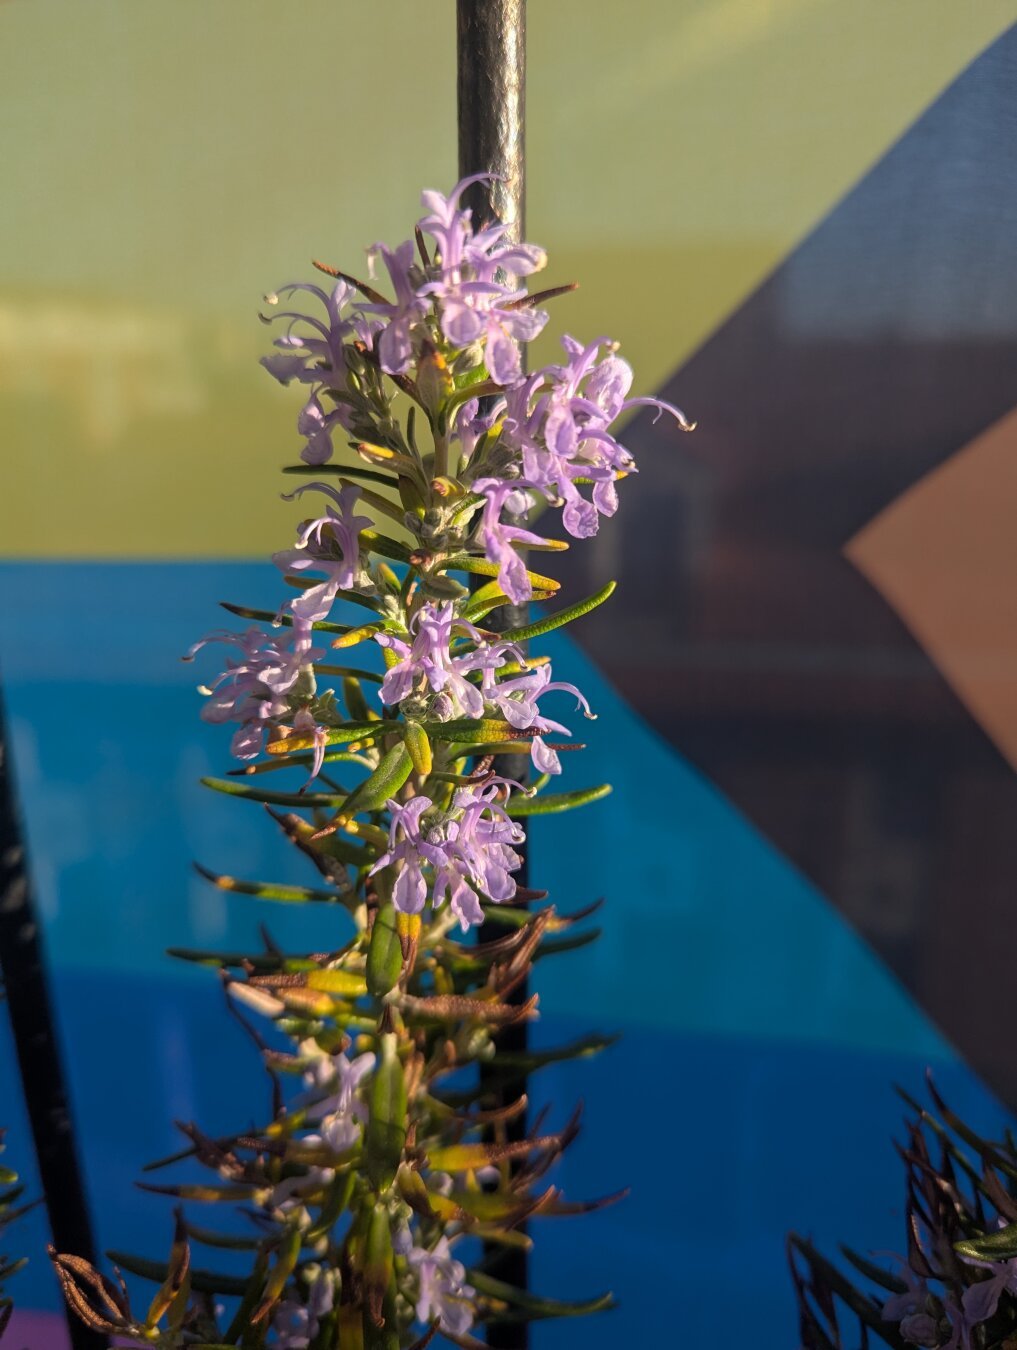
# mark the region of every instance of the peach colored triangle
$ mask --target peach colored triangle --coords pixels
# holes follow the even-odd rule
[[[847,544],[844,552],[902,618],[971,713],[1013,767],[1017,769],[1017,412],[1016,408],[888,506]]]

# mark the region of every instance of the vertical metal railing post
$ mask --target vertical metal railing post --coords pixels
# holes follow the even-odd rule
[[[57,1033],[48,987],[39,922],[32,891],[24,835],[17,802],[10,740],[0,691],[0,965],[53,1245],[62,1253],[74,1254],[94,1263],[95,1253],[87,1202],[79,1165]],[[107,1338],[85,1326],[67,1310],[67,1319],[72,1350],[106,1350]],[[46,1259],[33,1252],[32,1259]]]
[[[459,177],[490,172],[493,180],[472,185],[465,196],[476,224],[495,220],[507,226],[508,237],[517,242],[523,238],[525,207],[525,34],[526,0],[457,0],[457,70]],[[528,1266],[526,1251],[492,1245],[484,1252],[491,1273],[521,1288],[527,1286]],[[487,1329],[487,1344],[500,1350],[525,1350],[528,1340],[525,1324],[492,1322]],[[514,628],[527,623],[528,606],[504,606],[485,621],[489,628]],[[527,1044],[526,1022],[520,1022],[499,1034],[499,1046],[506,1051],[523,1052]],[[529,761],[525,754],[500,757],[499,772],[520,782],[528,777]],[[514,1081],[500,1083],[498,1095],[506,1103],[514,1100],[527,1090],[525,1073]],[[492,941],[508,931],[494,919],[481,926],[480,941]],[[508,1126],[509,1138],[524,1138],[527,1120],[521,1115]],[[524,1002],[528,993],[524,985],[513,992],[513,1001]],[[525,886],[527,866],[525,859],[517,879]]]

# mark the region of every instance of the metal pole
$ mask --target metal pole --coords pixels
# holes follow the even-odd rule
[[[508,237],[517,242],[523,238],[525,210],[525,32],[526,0],[457,0],[457,64],[459,177],[485,172],[495,175],[493,181],[472,185],[465,196],[475,223],[495,220],[508,226]],[[489,1244],[484,1251],[491,1273],[522,1289],[528,1283],[528,1263],[526,1251]],[[525,1324],[493,1322],[487,1326],[487,1343],[499,1350],[525,1350],[529,1340]],[[519,627],[528,621],[528,606],[503,606],[486,620],[491,629]],[[503,1030],[498,1041],[503,1050],[519,1054],[528,1046],[525,1021]],[[523,782],[529,773],[528,756],[514,755],[501,758],[498,769],[506,776]],[[513,1101],[526,1091],[527,1077],[523,1074],[500,1087],[497,1094],[503,1102]],[[481,942],[502,938],[507,930],[494,920],[481,926]],[[524,1115],[508,1125],[509,1139],[525,1138],[527,1123]],[[526,985],[514,990],[513,1001],[526,1001]],[[518,880],[526,885],[527,864],[525,858]]]
[[[10,745],[0,694],[0,964],[53,1244],[59,1252],[73,1254],[94,1263],[94,1247],[86,1197],[78,1162],[58,1040],[49,995],[38,917],[34,902],[17,802]],[[72,1350],[106,1350],[107,1338],[83,1325],[65,1306]]]
[[[474,211],[476,220],[495,219],[507,226],[510,239],[522,240],[525,209],[525,0],[457,0],[457,71],[459,166],[460,178],[485,171],[496,176],[496,181],[473,185],[465,198]]]

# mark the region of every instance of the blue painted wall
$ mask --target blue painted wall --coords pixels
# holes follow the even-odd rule
[[[589,1218],[537,1224],[533,1279],[541,1291],[576,1297],[613,1287],[626,1311],[559,1329],[538,1328],[536,1345],[614,1346],[621,1325],[626,1337],[659,1337],[665,1316],[686,1345],[705,1345],[723,1328],[769,1350],[795,1342],[794,1308],[782,1245],[789,1227],[866,1249],[900,1247],[900,1172],[889,1141],[902,1114],[891,1084],[919,1091],[926,1064],[957,1108],[989,1131],[998,1129],[1002,1112],[897,984],[836,914],[727,803],[628,709],[567,636],[548,640],[557,675],[583,687],[600,718],[572,723],[590,749],[566,760],[567,787],[611,779],[615,794],[583,812],[532,822],[533,876],[567,910],[604,895],[601,942],[538,968],[543,1016],[533,1032],[538,1043],[556,1043],[595,1029],[622,1031],[622,1041],[597,1060],[546,1070],[533,1086],[562,1119],[582,1097],[586,1126],[557,1178],[576,1199],[633,1187],[629,1200]],[[32,858],[89,1184],[103,1245],[159,1256],[169,1240],[169,1203],[135,1189],[143,1163],[176,1147],[172,1119],[195,1119],[215,1133],[262,1111],[266,1093],[254,1050],[226,1015],[215,977],[165,958],[167,946],[256,944],[261,921],[286,945],[321,946],[322,923],[343,923],[342,916],[221,895],[195,877],[190,860],[251,877],[301,878],[299,863],[254,805],[220,798],[198,786],[200,775],[229,767],[225,734],[199,721],[201,668],[178,660],[196,636],[220,625],[217,599],[273,605],[276,578],[269,564],[121,564],[0,566],[0,651]],[[28,1307],[58,1306],[42,1250],[44,1224],[38,1214],[18,1231],[33,1250],[18,1293]],[[30,1150],[9,1051],[0,1061],[11,1162],[30,1174]]]

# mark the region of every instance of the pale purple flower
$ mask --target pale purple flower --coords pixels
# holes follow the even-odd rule
[[[972,1350],[971,1332],[974,1324],[969,1321],[963,1305],[959,1306],[953,1299],[945,1299],[944,1304],[944,1309],[951,1328],[951,1334],[949,1340],[942,1346],[940,1350]]]
[[[343,311],[354,297],[354,288],[339,279],[331,291],[312,283],[290,283],[265,299],[272,306],[278,305],[279,297],[305,293],[320,301],[325,311],[325,320],[303,312],[283,310],[266,317],[266,321],[289,320],[286,332],[272,343],[280,354],[261,358],[261,364],[284,386],[295,379],[302,383],[338,385],[346,376],[344,345],[351,337],[364,336],[366,330],[362,320],[343,317]]]
[[[415,1310],[416,1319],[425,1325],[437,1318],[442,1328],[454,1335],[465,1335],[473,1323],[474,1315],[470,1301],[475,1297],[475,1291],[466,1281],[465,1267],[451,1255],[447,1237],[442,1236],[431,1251],[416,1246],[409,1250],[407,1261],[418,1277],[418,1295]]]
[[[277,352],[261,359],[261,364],[284,386],[295,380],[313,387],[298,416],[297,430],[307,441],[300,455],[308,464],[319,465],[331,459],[333,453],[332,434],[336,425],[349,429],[350,415],[348,407],[340,402],[332,412],[326,412],[318,396],[324,388],[341,388],[346,380],[345,343],[352,338],[370,341],[372,325],[359,314],[344,318],[343,311],[353,298],[353,288],[340,280],[330,292],[313,283],[290,283],[278,293],[287,296],[300,292],[308,294],[320,301],[325,311],[325,319],[295,311],[280,311],[267,318],[267,322],[284,319],[289,321],[285,333],[274,341]],[[269,304],[278,304],[278,294],[267,297]]]
[[[545,366],[507,392],[502,444],[518,450],[522,471],[521,482],[562,503],[564,527],[575,537],[585,538],[597,533],[600,515],[612,516],[617,508],[617,477],[637,471],[633,458],[609,431],[612,423],[625,412],[637,406],[651,406],[674,417],[685,431],[693,428],[680,409],[652,397],[627,398],[632,381],[631,367],[615,353],[614,344],[602,337],[584,347],[568,335],[562,339],[568,360],[564,364]],[[576,480],[592,481],[591,499],[583,498]]]
[[[301,737],[310,735],[313,739],[313,754],[312,769],[308,779],[308,783],[318,776],[323,766],[327,743],[327,728],[317,722],[310,707],[303,707],[297,711],[293,719],[292,728],[293,734]]]
[[[427,885],[422,869],[429,864],[440,866],[444,865],[444,856],[425,853],[428,846],[422,834],[421,817],[435,806],[430,798],[419,794],[404,805],[392,800],[387,803],[391,816],[388,851],[381,855],[369,875],[373,875],[387,865],[401,864],[394,887],[393,897],[396,908],[402,913],[417,914],[423,909],[427,893]]]
[[[544,743],[541,734],[552,731],[568,735],[570,730],[561,724],[541,716],[538,707],[538,700],[548,693],[558,691],[572,694],[588,719],[595,718],[584,695],[571,683],[552,681],[550,665],[539,666],[513,677],[496,680],[494,671],[485,671],[482,688],[485,701],[496,706],[506,720],[516,729],[536,731],[531,747],[531,757],[535,767],[542,773],[557,774],[561,772],[560,760],[555,750]]]
[[[485,360],[488,372],[497,383],[507,386],[519,381],[522,373],[518,343],[533,340],[545,328],[549,314],[530,305],[518,306],[528,293],[523,289],[513,289],[503,284],[499,278],[530,275],[546,266],[547,256],[543,249],[527,243],[502,242],[506,227],[493,225],[473,236],[466,246],[465,257],[475,279],[451,290],[444,302],[442,314],[443,332],[453,341],[452,330],[468,331],[472,324],[466,311],[472,310],[476,316],[472,323],[481,329],[471,341],[486,338]]]
[[[973,1326],[988,1320],[995,1314],[1001,1297],[1004,1293],[1017,1294],[1017,1257],[1001,1262],[990,1262],[963,1255],[966,1263],[992,1272],[989,1278],[970,1285],[964,1291],[962,1298],[963,1311],[968,1326]]]
[[[614,485],[617,470],[633,467],[630,456],[625,464],[607,465],[598,442],[596,460],[587,455],[579,456],[580,447],[568,395],[569,383],[561,379],[562,367],[545,367],[506,391],[502,445],[516,450],[521,467],[521,482],[563,505],[563,524],[574,537],[589,537],[598,531],[598,510],[612,514],[617,501]],[[593,480],[593,501],[587,501],[577,487],[575,479]]]
[[[436,842],[444,837],[453,854],[465,864],[470,881],[492,901],[505,902],[515,897],[516,884],[510,873],[518,868],[522,861],[511,845],[524,843],[525,833],[521,825],[511,819],[501,802],[511,786],[519,785],[495,776],[479,787],[460,787],[454,795],[450,814],[445,824],[431,826],[428,839]],[[461,914],[452,897],[452,910]],[[439,878],[434,890],[440,898]]]
[[[613,467],[629,471],[634,467],[631,456],[607,431],[610,425],[631,408],[647,406],[672,416],[684,431],[692,430],[693,425],[679,408],[653,396],[627,397],[633,378],[632,368],[616,352],[616,345],[604,336],[585,346],[566,334],[561,341],[569,360],[563,365],[547,367],[545,374],[552,383],[548,438],[560,455],[578,453],[587,441],[600,441],[602,457]],[[590,446],[585,452],[592,458],[596,453]],[[608,353],[602,359],[599,354],[604,346]]]
[[[466,247],[473,234],[470,209],[459,208],[459,202],[465,189],[475,182],[491,180],[492,174],[480,173],[461,179],[447,197],[433,189],[425,189],[421,195],[421,203],[428,213],[417,222],[421,232],[433,238],[437,245],[437,258],[444,273],[451,278],[457,277],[464,260]]]
[[[512,303],[524,297],[524,290],[510,290],[494,281],[470,280],[440,286],[441,324],[444,335],[455,347],[467,347],[478,342],[485,342],[485,363],[492,380],[505,387],[517,382],[522,372],[519,342],[530,341],[540,333],[548,319],[547,312],[530,307],[513,309]]]
[[[272,1313],[272,1327],[276,1336],[275,1344],[281,1350],[305,1350],[309,1346],[312,1333],[310,1326],[310,1316],[307,1306],[294,1299],[286,1299],[278,1304]]]
[[[547,252],[539,246],[523,242],[503,242],[508,227],[500,224],[493,224],[474,234],[465,247],[465,257],[478,280],[487,281],[496,280],[499,275],[516,277],[532,275],[546,266]],[[509,298],[520,299],[527,293],[516,290]],[[548,316],[544,315],[541,327]]]
[[[429,892],[423,869],[432,869],[431,900],[435,910],[447,899],[464,932],[484,919],[479,897],[480,893],[496,903],[513,899],[517,887],[510,873],[520,867],[522,859],[512,846],[524,842],[524,829],[511,819],[497,799],[507,782],[494,777],[482,786],[459,787],[448,811],[442,811],[426,796],[415,797],[405,804],[388,801],[391,819],[388,851],[377,860],[371,875],[390,865],[399,864],[392,897],[398,911],[414,915],[422,910]]]
[[[526,291],[509,287],[498,280],[499,275],[522,276],[531,274],[546,265],[546,253],[535,245],[503,243],[506,227],[495,223],[475,233],[470,210],[458,207],[464,188],[490,175],[475,175],[458,183],[447,198],[432,190],[422,193],[422,203],[429,212],[418,223],[421,230],[437,242],[438,278],[421,287],[420,293],[438,298],[442,332],[454,346],[463,348],[486,341],[485,362],[492,379],[508,386],[520,377],[521,365],[518,343],[534,339],[547,322],[547,313],[530,308],[513,308],[513,303],[524,298]]]
[[[429,212],[417,222],[418,228],[437,242],[436,262],[442,275],[449,280],[459,280],[465,266],[476,278],[491,279],[499,268],[512,275],[528,275],[545,267],[546,252],[537,246],[524,243],[502,243],[507,227],[496,222],[475,232],[472,223],[472,211],[459,205],[463,192],[475,182],[490,181],[496,176],[486,173],[478,173],[460,180],[447,197],[432,188],[422,191],[421,203]]]
[[[288,1216],[305,1207],[305,1201],[311,1194],[319,1192],[322,1188],[330,1184],[334,1178],[334,1169],[311,1166],[302,1174],[288,1176],[274,1185],[267,1200],[267,1208],[284,1216]],[[322,1142],[319,1136],[308,1135],[301,1142],[312,1144],[318,1144]]]
[[[334,1278],[326,1266],[320,1266],[311,1276],[312,1267],[305,1268],[305,1277],[310,1275],[306,1303],[300,1301],[292,1295],[277,1305],[272,1314],[272,1326],[277,1338],[275,1344],[282,1350],[305,1350],[318,1333],[321,1319],[333,1309],[335,1292]]]
[[[499,567],[498,581],[506,596],[515,604],[521,604],[530,598],[532,590],[525,563],[514,544],[542,545],[548,542],[543,537],[503,519],[503,512],[522,519],[533,505],[532,498],[523,486],[498,478],[480,478],[471,485],[486,498],[478,534],[488,560]]]
[[[454,605],[428,603],[412,619],[413,643],[387,633],[377,634],[374,640],[397,656],[397,661],[388,669],[380,690],[381,701],[392,708],[420,692],[424,684],[441,698],[432,700],[429,713],[444,721],[456,716],[482,718],[491,704],[515,729],[537,731],[531,745],[531,757],[539,771],[554,774],[561,772],[559,756],[541,738],[548,731],[570,734],[568,727],[539,715],[538,699],[553,691],[572,693],[588,718],[594,717],[584,696],[573,684],[551,681],[551,669],[547,665],[524,670],[516,676],[498,679],[498,673],[508,662],[525,663],[522,649],[505,640],[488,641],[474,625],[454,617]],[[457,656],[452,647],[456,638],[471,639],[475,648]],[[479,685],[467,677],[479,673],[482,677]]]
[[[911,1344],[921,1347],[937,1347],[939,1333],[937,1319],[928,1313],[914,1313],[906,1316],[901,1320],[899,1330],[903,1339]]]
[[[356,1143],[361,1127],[367,1120],[367,1107],[357,1094],[363,1079],[374,1069],[375,1055],[369,1051],[351,1060],[343,1052],[332,1056],[321,1054],[312,1040],[312,1053],[317,1052],[311,1067],[304,1073],[305,1100],[310,1100],[305,1114],[309,1121],[321,1121],[321,1139],[338,1153],[344,1151]]]
[[[429,308],[429,302],[418,290],[416,281],[419,271],[414,262],[414,244],[407,240],[393,251],[380,242],[370,252],[380,254],[388,270],[395,296],[395,303],[374,303],[361,306],[362,312],[378,316],[383,324],[376,340],[376,348],[381,368],[389,374],[398,375],[405,373],[411,363],[413,355],[413,333],[420,325]]]
[[[301,452],[301,460],[312,466],[319,466],[331,460],[334,450],[332,439],[333,428],[336,424],[346,427],[348,420],[347,411],[343,405],[327,414],[317,395],[314,391],[298,413],[297,430],[307,441]]]
[[[367,1052],[351,1060],[341,1052],[333,1056],[323,1053],[313,1039],[302,1042],[299,1049],[313,1061],[303,1075],[306,1091],[296,1099],[295,1106],[304,1108],[306,1119],[318,1125],[318,1132],[303,1135],[298,1142],[307,1146],[322,1146],[337,1154],[345,1153],[359,1141],[368,1113],[366,1105],[358,1094],[363,1080],[374,1068],[375,1054]],[[315,1165],[307,1167],[304,1173],[285,1178],[274,1186],[269,1197],[269,1208],[286,1215],[303,1206],[308,1195],[329,1184],[334,1176],[334,1168]]]
[[[446,714],[441,721],[457,715],[480,719],[484,711],[484,700],[478,686],[465,678],[469,673],[488,669],[492,662],[502,665],[509,653],[518,657],[522,654],[508,643],[487,644],[475,625],[454,617],[453,603],[429,604],[423,606],[411,620],[412,642],[387,633],[375,634],[375,641],[399,658],[388,669],[380,689],[380,697],[387,706],[394,707],[426,685],[435,693],[444,693],[448,700],[442,711]],[[455,638],[467,638],[477,644],[474,651],[459,655],[453,654],[452,645]]]
[[[329,497],[336,505],[326,507],[325,515],[304,524],[299,532],[296,546],[273,554],[273,562],[284,572],[300,573],[309,570],[325,572],[327,580],[306,590],[286,606],[295,619],[309,624],[326,619],[340,590],[363,590],[368,579],[360,562],[359,533],[373,524],[370,517],[354,514],[355,505],[360,496],[360,488],[348,484],[338,491],[328,483],[314,482],[298,488],[283,499],[292,500],[307,491],[318,491]]]
[[[883,1253],[883,1255],[892,1255],[898,1264],[897,1275],[906,1285],[906,1290],[892,1295],[883,1303],[881,1316],[884,1321],[899,1321],[906,1316],[914,1313],[922,1308],[928,1295],[928,1290],[925,1280],[914,1272],[908,1263],[901,1257],[892,1253]]]
[[[485,411],[481,413],[479,399],[470,399],[459,408],[454,425],[453,435],[460,447],[459,455],[461,465],[466,466],[471,460],[479,442],[484,435],[489,432],[504,410],[504,399],[493,397],[485,401],[488,405]]]
[[[900,1334],[907,1341],[918,1346],[934,1347],[938,1340],[938,1320],[928,1310],[930,1306],[930,1292],[925,1279],[914,1272],[908,1263],[901,1257],[892,1253],[883,1253],[894,1257],[897,1263],[897,1275],[907,1285],[904,1290],[887,1298],[883,1304],[881,1314],[882,1320],[899,1323]]]
[[[224,631],[207,635],[190,649],[184,659],[191,660],[199,649],[214,640],[238,647],[241,656],[228,659],[225,670],[209,685],[201,688],[209,697],[201,712],[202,720],[214,723],[233,721],[241,724],[231,743],[231,751],[236,758],[247,760],[256,756],[262,748],[266,724],[290,711],[288,698],[302,672],[323,654],[323,650],[312,647],[310,625],[295,620],[289,644],[270,636],[253,626],[240,635]]]

